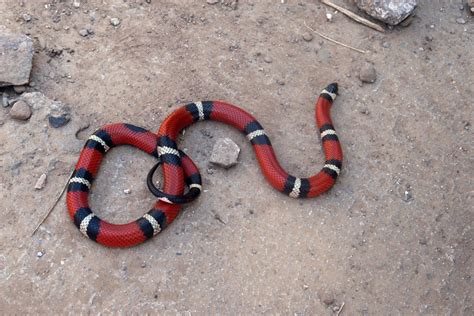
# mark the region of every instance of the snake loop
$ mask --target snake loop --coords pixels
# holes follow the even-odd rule
[[[270,140],[263,128],[254,117],[236,106],[220,101],[206,101],[191,103],[179,108],[167,117],[156,134],[130,124],[116,124],[106,125],[97,131],[87,140],[68,185],[67,202],[69,213],[74,223],[85,236],[106,246],[113,247],[127,247],[136,245],[152,237],[160,232],[175,219],[183,203],[188,202],[196,198],[201,193],[201,179],[198,169],[189,157],[177,148],[176,140],[181,130],[198,121],[209,120],[217,121],[233,126],[242,132],[252,144],[263,175],[274,188],[294,198],[307,198],[314,197],[329,190],[334,184],[341,171],[343,156],[340,144],[330,117],[330,108],[337,95],[338,85],[334,83],[327,86],[321,93],[316,103],[316,121],[320,134],[326,160],[320,172],[308,178],[299,178],[288,174],[280,165],[273,150]],[[112,224],[102,220],[93,213],[88,204],[88,195],[104,155],[112,148],[119,145],[132,145],[157,158],[162,165],[164,182],[162,191],[156,188],[151,181],[158,164],[151,170],[147,179],[150,190],[159,198],[151,210],[137,220],[127,224]],[[183,195],[186,182],[190,187],[188,193]]]

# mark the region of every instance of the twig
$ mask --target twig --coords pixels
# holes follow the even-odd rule
[[[356,21],[367,26],[376,30],[383,33],[385,32],[384,28],[383,28],[379,25],[368,20],[358,15],[351,11],[333,3],[328,0],[321,0],[321,2],[337,10],[351,18]]]
[[[60,193],[57,197],[54,203],[33,231],[31,235],[32,237],[35,233],[47,218],[58,203],[64,193],[65,192],[68,185],[69,180],[72,175],[74,171],[72,171],[69,175],[67,179],[67,181],[64,186]]]
[[[365,54],[365,51],[362,50],[348,45],[335,40],[313,29],[306,24],[306,22],[304,22],[305,27],[317,34],[323,38],[338,45],[351,49],[360,53]]]
[[[339,315],[342,311],[344,307],[345,303],[346,302],[342,302],[342,303],[339,309],[336,314],[336,316],[340,316]]]

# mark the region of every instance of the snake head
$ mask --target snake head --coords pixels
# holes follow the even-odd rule
[[[338,94],[338,84],[336,83],[332,83],[328,85],[325,90],[330,93]]]

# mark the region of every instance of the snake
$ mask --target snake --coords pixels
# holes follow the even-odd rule
[[[107,247],[129,247],[137,245],[153,237],[162,231],[175,220],[183,205],[197,198],[202,190],[202,181],[198,168],[191,158],[178,148],[177,139],[181,131],[196,122],[208,120],[217,121],[234,127],[244,134],[251,144],[264,177],[275,189],[293,198],[310,198],[315,197],[329,190],[334,184],[341,171],[343,158],[341,146],[330,116],[330,109],[338,93],[338,83],[331,83],[320,93],[315,105],[315,117],[325,158],[323,168],[316,174],[307,178],[299,178],[287,173],[279,163],[269,138],[261,124],[251,115],[241,108],[223,101],[202,101],[190,103],[179,107],[165,119],[156,133],[128,123],[118,123],[105,125],[97,130],[87,139],[71,176],[68,180],[66,202],[69,214],[76,227],[88,238]],[[101,219],[90,208],[88,198],[94,180],[98,174],[101,162],[109,150],[119,145],[131,145],[156,158],[158,162],[148,174],[147,183],[150,191],[159,198],[150,210],[137,220],[124,224],[114,224]],[[152,176],[159,165],[162,169],[163,185],[161,189],[154,187]]]

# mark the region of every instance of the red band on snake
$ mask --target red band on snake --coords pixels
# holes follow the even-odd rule
[[[157,134],[129,124],[113,124],[102,127],[88,139],[81,153],[74,172],[69,181],[67,196],[67,205],[71,218],[82,233],[90,239],[109,247],[129,247],[141,243],[157,234],[173,221],[179,213],[181,206],[161,197],[149,212],[135,221],[127,224],[112,224],[100,219],[89,207],[88,196],[91,186],[106,152],[113,147],[121,145],[131,145],[159,159],[162,164],[164,181],[163,192],[168,196],[178,199],[183,196],[186,183],[195,190],[201,190],[199,171],[190,158],[179,151],[176,142],[179,132],[195,122],[206,120],[218,121],[233,126],[243,133],[252,144],[263,175],[274,188],[294,198],[311,198],[325,192],[333,186],[340,172],[343,158],[342,150],[330,117],[330,108],[337,94],[337,83],[329,85],[320,95],[316,103],[316,122],[320,132],[326,161],[321,171],[315,175],[308,178],[298,178],[288,174],[279,164],[269,139],[261,125],[250,114],[238,107],[221,101],[205,101],[192,103],[179,108],[166,118]]]

